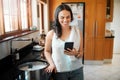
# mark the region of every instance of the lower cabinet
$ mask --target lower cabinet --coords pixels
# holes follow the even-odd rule
[[[112,61],[113,53],[113,48],[114,38],[105,38],[105,43],[104,54],[104,58],[105,62],[111,62]]]
[[[104,54],[104,48],[105,38],[96,38],[95,40],[94,53],[94,60],[99,61],[103,61],[104,59],[103,52]]]

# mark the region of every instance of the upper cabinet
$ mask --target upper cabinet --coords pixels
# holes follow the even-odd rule
[[[112,22],[113,18],[113,4],[114,4],[113,0],[107,0],[106,11],[106,21],[108,22]]]

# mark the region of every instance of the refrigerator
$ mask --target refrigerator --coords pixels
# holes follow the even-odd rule
[[[79,28],[80,30],[81,32],[82,30],[83,38],[83,50],[84,48],[84,38],[85,32],[84,34],[85,30],[84,32],[85,28],[85,3],[83,2],[66,2],[62,4],[66,4],[71,8],[73,15],[73,20],[70,24],[71,26],[75,26]],[[83,65],[84,63],[84,54],[83,56]]]

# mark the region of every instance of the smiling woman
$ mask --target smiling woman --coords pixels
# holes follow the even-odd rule
[[[31,9],[31,0],[23,0],[25,1],[21,0],[0,0],[0,24],[1,22],[0,27],[0,36],[2,36],[2,38],[10,36],[14,34],[20,33],[24,31],[29,30],[29,28],[32,24]]]

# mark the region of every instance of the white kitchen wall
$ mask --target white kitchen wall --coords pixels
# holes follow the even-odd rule
[[[5,57],[10,54],[10,41],[11,40],[0,43],[0,59],[4,58]],[[14,48],[18,48],[19,49],[31,43],[33,41],[13,41],[12,44],[13,49]],[[38,39],[39,35],[39,32],[40,31],[36,32],[26,35],[22,37],[18,37],[21,38],[28,38],[32,39],[33,37],[34,40]]]
[[[114,46],[113,53],[120,53],[120,0],[114,0],[114,6],[113,17],[113,21],[109,23],[107,23],[107,27],[110,28],[110,29],[115,31],[114,37],[115,35],[114,42]]]
[[[10,55],[10,48],[9,41],[4,42],[0,43],[0,59],[1,59],[8,55],[9,53]]]

